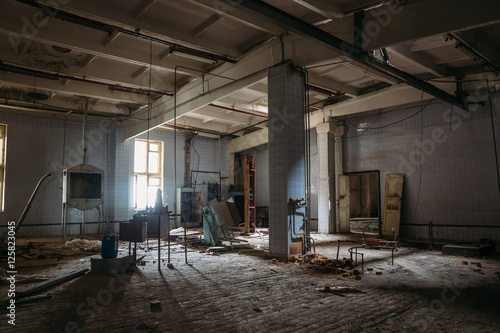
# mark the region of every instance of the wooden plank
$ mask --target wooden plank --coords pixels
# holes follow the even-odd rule
[[[382,234],[385,236],[393,236],[393,232],[399,233],[400,224],[401,208],[403,185],[403,174],[390,174],[386,176],[385,198],[384,211],[384,216],[382,228]]]

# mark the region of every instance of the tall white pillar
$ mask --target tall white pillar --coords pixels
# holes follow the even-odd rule
[[[330,234],[336,232],[336,203],[335,180],[336,176],[335,151],[334,133],[335,129],[335,124],[331,123],[319,123],[316,128],[317,135],[318,165],[319,168],[318,173],[318,232]]]

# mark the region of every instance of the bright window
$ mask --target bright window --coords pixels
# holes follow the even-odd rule
[[[4,203],[5,183],[5,175],[6,157],[7,125],[3,124],[0,124],[0,211],[4,211]]]
[[[156,199],[156,195],[158,188],[163,191],[162,184],[162,159],[162,142],[141,140],[136,139],[135,143],[134,162],[134,208],[140,210],[146,209],[146,205],[149,207],[154,207]]]

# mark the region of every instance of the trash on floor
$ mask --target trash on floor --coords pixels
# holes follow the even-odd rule
[[[148,330],[155,329],[157,328],[159,323],[155,321],[142,321],[136,325],[136,328],[140,330]]]
[[[90,252],[100,252],[101,250],[101,241],[97,240],[91,240],[80,238],[74,238],[71,240],[66,242],[63,246],[63,248],[67,248],[72,250]]]
[[[316,288],[317,291],[334,294],[340,296],[345,297],[344,294],[346,294],[365,293],[353,287],[342,287],[336,286],[332,287],[328,286],[326,286],[322,288]]]

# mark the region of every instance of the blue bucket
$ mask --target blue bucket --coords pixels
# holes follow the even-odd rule
[[[102,258],[105,259],[109,259],[108,258],[112,259],[117,257],[118,253],[118,246],[119,240],[117,235],[115,234],[111,234],[109,235],[105,235],[102,241],[101,254]]]

